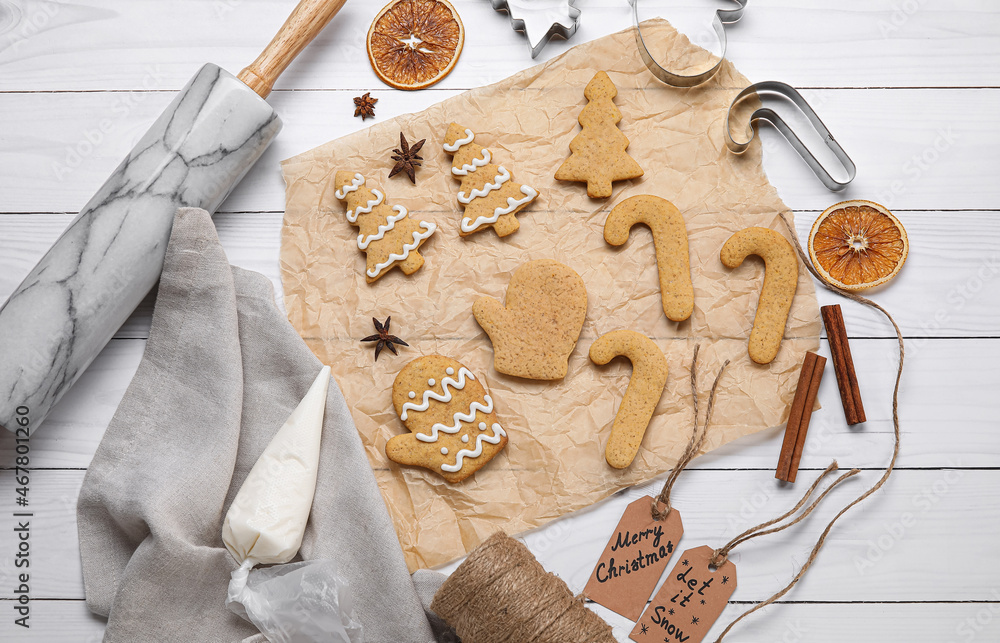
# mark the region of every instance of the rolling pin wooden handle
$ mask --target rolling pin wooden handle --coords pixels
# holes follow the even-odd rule
[[[252,64],[244,68],[237,77],[263,98],[268,97],[276,80],[303,48],[313,40],[345,3],[347,0],[301,0],[271,42]]]

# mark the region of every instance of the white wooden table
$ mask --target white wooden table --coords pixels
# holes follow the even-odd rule
[[[751,80],[783,79],[804,92],[860,168],[857,180],[843,195],[829,194],[774,132],[765,132],[765,169],[785,202],[796,212],[801,239],[820,210],[843,198],[867,198],[888,204],[907,226],[911,245],[909,261],[897,279],[874,297],[892,312],[907,336],[907,362],[900,399],[903,439],[898,469],[884,489],[841,520],[814,568],[785,600],[744,622],[730,637],[738,641],[1000,641],[1000,469],[1000,179],[1000,5],[991,0],[753,0],[742,22],[730,29],[729,57]],[[235,72],[253,59],[291,9],[293,0],[0,0],[0,300],[9,294],[194,71],[207,60]],[[454,0],[469,34],[461,61],[447,80],[429,90],[406,94],[380,85],[367,63],[362,39],[379,4],[351,0],[322,35],[285,74],[269,100],[282,115],[286,129],[214,218],[231,262],[269,275],[279,289],[278,253],[284,194],[278,161],[365,126],[353,114],[352,97],[371,90],[378,99],[377,120],[424,108],[460,91],[499,80],[532,64],[522,37],[484,0]],[[31,439],[31,629],[15,627],[14,441],[0,431],[0,641],[98,641],[104,624],[85,607],[75,524],[75,502],[86,468],[142,354],[150,319],[149,301],[129,321]],[[739,587],[713,634],[744,609],[780,588],[793,576],[837,506],[877,479],[892,449],[890,397],[896,354],[890,326],[877,314],[820,290],[820,304],[843,303],[869,422],[846,428],[834,379],[829,373],[820,389],[823,408],[813,418],[802,468],[816,471],[833,459],[864,469],[861,482],[849,483],[798,528],[750,543],[738,551]],[[678,483],[675,494],[687,528],[683,545],[722,544],[734,534],[793,505],[804,485],[784,489],[772,478],[782,435],[776,428],[744,439],[699,459]],[[623,507],[651,484],[554,523],[524,539],[543,564],[579,592]],[[540,59],[631,25],[626,0],[578,0],[584,22],[573,40],[547,46]],[[700,7],[707,22],[713,2],[648,0],[670,19],[669,5]],[[596,607],[614,626],[619,640],[626,640],[630,623]]]

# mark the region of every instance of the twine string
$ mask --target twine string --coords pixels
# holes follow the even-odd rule
[[[523,544],[498,531],[469,554],[466,560],[448,577],[435,594],[430,609],[454,628],[460,639],[480,643],[509,643],[513,641],[531,641],[535,643],[562,643],[566,641],[585,641],[589,643],[616,643],[611,627],[585,605],[558,576],[547,572]]]
[[[690,383],[693,401],[693,428],[692,435],[683,453],[670,473],[657,497],[651,502],[651,514],[653,519],[659,521],[665,520],[672,508],[670,504],[670,496],[673,486],[680,474],[696,456],[704,444],[707,434],[715,401],[717,389],[724,371],[730,362],[726,360],[720,368],[711,388],[706,413],[704,428],[699,432],[698,422],[699,410],[699,398],[697,388],[697,362],[700,349],[700,345],[695,345],[690,371]],[[660,510],[658,504],[664,504],[664,509]]]
[[[838,469],[838,464],[835,459],[817,478],[797,504],[787,512],[778,517],[751,528],[734,538],[721,548],[714,551],[710,564],[717,568],[721,567],[726,561],[730,552],[738,545],[754,538],[782,531],[798,523],[808,516],[832,490],[842,482],[860,473],[860,469],[853,469],[839,477],[830,485],[804,510],[793,520],[787,523],[771,529],[765,529],[786,519],[803,507],[828,474]]]
[[[863,305],[876,309],[884,315],[892,325],[897,337],[899,354],[898,363],[892,397],[892,415],[894,435],[894,445],[891,457],[881,478],[871,487],[839,511],[822,532],[808,558],[794,578],[782,589],[767,599],[759,603],[732,621],[717,639],[715,643],[720,643],[736,624],[751,614],[777,601],[791,590],[803,576],[816,559],[834,525],[844,514],[880,489],[889,478],[894,469],[900,448],[900,431],[898,411],[898,397],[905,356],[904,340],[900,328],[888,311],[874,301],[828,283],[820,276],[801,246],[794,226],[785,213],[780,211],[779,215],[787,228],[801,261],[824,288]]]

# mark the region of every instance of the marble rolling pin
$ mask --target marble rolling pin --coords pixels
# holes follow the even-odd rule
[[[0,309],[0,425],[13,432],[26,423],[34,429],[104,347],[158,280],[176,208],[197,206],[213,213],[277,135],[282,122],[265,100],[278,76],[337,12],[347,0],[302,0],[262,54],[236,77],[209,63],[199,70]]]

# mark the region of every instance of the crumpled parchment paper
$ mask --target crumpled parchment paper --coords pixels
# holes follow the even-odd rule
[[[699,88],[677,89],[659,84],[642,64],[631,29],[575,47],[557,58],[497,83],[455,96],[420,113],[405,115],[331,142],[282,163],[288,198],[282,236],[281,267],[288,317],[318,357],[331,366],[355,419],[411,570],[443,564],[465,554],[500,528],[512,534],[528,530],[670,470],[692,434],[692,406],[688,369],[695,344],[701,343],[700,388],[705,396],[723,359],[732,359],[721,384],[705,451],[785,421],[804,351],[818,349],[820,324],[814,288],[804,266],[778,358],[767,367],[751,363],[746,346],[763,278],[763,262],[752,256],[736,271],[724,268],[718,254],[731,233],[748,226],[765,226],[787,234],[777,214],[787,210],[762,170],[759,140],[741,157],[727,151],[722,130],[729,101],[749,82],[727,62],[713,80]],[[467,365],[488,388],[511,442],[497,458],[462,484],[451,485],[427,469],[398,466],[385,458],[385,442],[406,430],[391,406],[391,388],[395,375],[411,358],[437,352]],[[474,301],[485,294],[503,301],[511,273],[525,261],[551,257],[575,269],[586,283],[589,301],[587,319],[564,380],[556,382],[521,380],[494,371],[492,343],[471,315]],[[408,207],[410,216],[438,223],[438,232],[420,249],[427,263],[409,278],[396,269],[370,286],[365,282],[365,257],[356,247],[357,230],[346,221],[344,204],[334,197],[334,174],[340,169],[359,172],[385,192],[388,204]],[[540,197],[519,215],[521,230],[501,241],[491,229],[460,239],[457,228],[464,211],[455,198],[459,187],[441,143],[451,121],[468,126],[518,182],[538,188]],[[620,129],[632,140],[628,152],[646,170],[642,179],[616,183],[614,195],[605,201],[588,199],[585,184],[557,182],[553,177],[580,128],[576,118],[586,103],[584,88],[598,70],[606,70],[619,89]],[[596,337],[622,327],[649,335],[663,349],[669,364],[668,382],[633,464],[622,472],[609,467],[603,450],[632,369],[623,357],[602,368],[590,363],[587,351]],[[662,310],[654,251],[649,229],[636,225],[627,244],[613,248],[603,240],[603,225],[612,206],[638,193],[658,195],[676,203],[687,223],[696,312],[685,323],[668,322]],[[703,63],[708,55],[659,19],[655,40],[675,57],[678,69]],[[403,174],[387,179],[401,130],[410,142],[427,138],[415,186]],[[358,341],[374,332],[371,318],[392,316],[391,331],[411,344],[396,357],[387,351],[374,363],[372,344]]]

